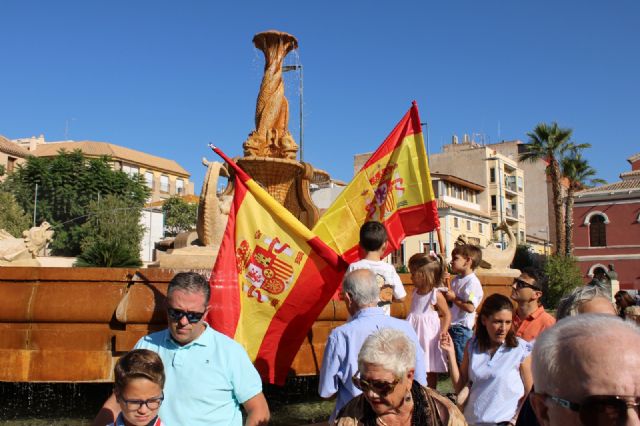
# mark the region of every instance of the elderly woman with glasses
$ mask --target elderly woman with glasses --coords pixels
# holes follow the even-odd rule
[[[399,330],[384,328],[370,335],[365,341],[358,355],[358,366],[359,370],[353,378],[354,385],[364,392],[349,402],[338,414],[335,424],[341,426],[362,426],[423,425],[429,426],[444,425],[451,426],[466,425],[464,418],[458,409],[446,398],[429,388],[423,387],[414,380],[415,352],[414,343]]]
[[[469,394],[464,410],[464,416],[470,425],[515,425],[520,409],[532,387],[531,360],[531,345],[523,339],[516,337],[512,325],[514,307],[508,297],[500,294],[493,294],[486,299],[482,305],[473,337],[465,349],[462,363],[459,370],[455,361],[455,353],[451,339],[444,339],[441,344],[448,354],[452,381],[456,392],[460,392],[465,386],[470,385]]]

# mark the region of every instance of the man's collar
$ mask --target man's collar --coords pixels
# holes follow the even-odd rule
[[[384,316],[384,312],[382,308],[373,306],[375,307],[370,307],[364,308],[355,313],[356,314],[352,316],[352,319],[354,319],[362,317],[366,317],[383,314]]]
[[[535,319],[537,318],[545,312],[544,308],[542,305],[538,305],[538,308],[524,318],[521,318],[516,311],[516,315],[520,321],[522,321],[526,319]]]

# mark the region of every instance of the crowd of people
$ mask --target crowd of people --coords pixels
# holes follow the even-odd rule
[[[561,299],[554,319],[540,303],[546,287],[545,277],[534,268],[525,268],[513,282],[510,297],[495,293],[485,298],[476,272],[483,252],[474,245],[459,245],[453,250],[449,273],[445,259],[432,252],[413,255],[408,262],[414,289],[406,321],[390,316],[390,304],[407,296],[398,276],[381,258],[386,249],[387,235],[383,224],[368,221],[359,231],[364,258],[350,266],[339,292],[350,316],[347,322],[331,331],[326,344],[319,380],[319,396],[335,399],[335,407],[327,424],[344,426],[371,425],[385,426],[400,425],[640,425],[640,305],[624,290],[615,294],[615,306],[602,285],[587,285],[574,290]],[[168,329],[144,337],[116,364],[114,391],[93,424],[98,425],[240,425],[245,411],[245,425],[266,425],[271,418],[259,376],[241,345],[210,328],[203,320],[209,305],[209,283],[198,273],[178,273],[170,282],[167,293]],[[444,396],[435,389],[441,373],[449,373],[455,394]],[[449,286],[444,283],[453,276]]]

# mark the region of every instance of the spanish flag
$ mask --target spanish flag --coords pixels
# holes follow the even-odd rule
[[[405,237],[432,231],[440,226],[431,180],[417,105],[415,100],[410,109],[372,156],[315,225],[312,232],[319,237],[347,261],[351,263],[359,259],[359,230],[362,224],[368,221],[375,220],[384,223],[389,236],[388,252],[397,249]]]
[[[215,329],[242,344],[262,377],[267,382],[283,385],[295,356],[313,323],[336,291],[347,265],[339,256],[262,188],[219,149],[213,148],[235,171],[235,193],[227,225],[210,280],[212,302],[206,320]]]

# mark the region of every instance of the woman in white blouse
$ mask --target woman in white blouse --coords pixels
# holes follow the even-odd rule
[[[530,344],[516,336],[512,328],[513,306],[508,298],[499,294],[493,294],[487,298],[482,305],[475,329],[475,333],[465,349],[463,360],[459,370],[455,361],[455,353],[450,337],[445,337],[441,343],[442,347],[449,355],[450,372],[455,391],[460,392],[466,385],[470,387],[464,411],[465,418],[470,425],[482,424],[507,425],[515,425],[520,407],[532,386],[531,361],[530,356],[531,348]]]

